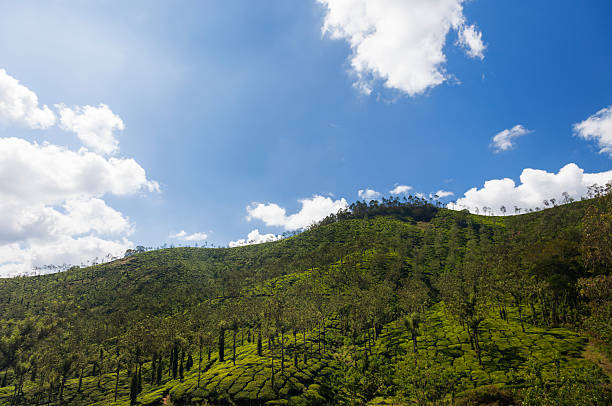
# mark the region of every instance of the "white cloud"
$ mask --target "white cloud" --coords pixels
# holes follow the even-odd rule
[[[453,192],[443,190],[439,190],[433,195],[436,196],[439,198],[443,198],[451,196],[455,195],[454,194]]]
[[[56,119],[55,114],[45,105],[39,108],[38,98],[36,94],[26,87],[20,84],[18,80],[8,75],[4,69],[0,69],[0,123],[9,124],[15,124],[35,129],[45,129],[55,124]]]
[[[515,138],[531,133],[532,131],[527,129],[520,124],[516,125],[510,129],[506,129],[500,132],[493,137],[491,145],[494,149],[496,153],[508,150],[514,147],[514,143],[513,142]]]
[[[512,179],[506,178],[486,181],[483,188],[479,189],[475,187],[467,191],[462,198],[458,199],[456,203],[451,203],[446,206],[457,211],[466,208],[473,212],[477,208],[490,207],[495,213],[500,213],[500,207],[505,206],[509,215],[515,213],[515,205],[525,211],[525,209],[545,208],[543,201],[553,198],[560,202],[565,191],[571,198],[578,199],[587,194],[587,187],[594,184],[604,185],[612,179],[612,170],[598,173],[586,173],[574,163],[570,163],[561,168],[558,173],[551,173],[541,170],[525,168],[520,176],[520,184],[516,185]]]
[[[413,188],[411,186],[403,185],[398,185],[388,192],[393,195],[405,194]]]
[[[254,219],[262,220],[267,226],[280,226],[290,231],[304,228],[316,222],[321,220],[330,214],[336,213],[341,209],[345,209],[349,206],[344,198],[336,200],[318,195],[316,195],[311,198],[303,199],[299,200],[302,206],[299,212],[288,216],[285,209],[274,203],[267,204],[255,203],[247,207],[247,220],[251,221]]]
[[[52,144],[37,144],[18,138],[0,138],[0,200],[7,202],[40,202],[48,204],[59,204],[66,200],[89,196],[99,197],[108,193],[119,196],[132,194],[142,191],[159,192],[159,183],[147,179],[145,170],[133,159],[105,158],[95,153],[81,150],[77,152]]]
[[[275,241],[281,239],[282,237],[281,235],[267,234],[260,234],[259,229],[254,229],[248,234],[246,239],[241,239],[234,241],[229,242],[229,246],[230,248],[254,244],[258,244],[262,243]]]
[[[580,123],[574,124],[573,128],[576,135],[587,140],[591,139],[596,140],[600,149],[599,153],[607,154],[612,158],[612,106],[600,110],[596,113]]]
[[[132,233],[132,226],[127,218],[109,206],[102,199],[90,198],[86,199],[69,200],[58,206],[51,206],[35,202],[24,201],[20,204],[0,203],[0,211],[4,214],[0,219],[0,276],[10,276],[27,272],[36,267],[52,264],[79,264],[98,257],[99,261],[104,257],[115,257],[120,256],[133,245],[126,237]]]
[[[60,205],[47,205],[38,202],[24,200],[18,203],[0,202],[0,210],[4,215],[0,219],[0,245],[17,242],[21,243],[29,240],[46,241],[55,239],[67,235],[81,235],[89,233],[100,235],[129,235],[132,231],[132,227],[128,220],[121,213],[106,205],[103,200],[95,198],[68,200]]]
[[[124,196],[145,191],[159,191],[158,183],[148,179],[143,168],[131,159],[105,158],[92,152],[83,150],[76,152],[56,145],[35,143],[17,138],[0,138],[0,251],[6,253],[0,257],[0,276],[26,272],[34,266],[69,262],[78,264],[96,256],[102,257],[109,253],[115,256],[121,254],[133,244],[126,238],[131,234],[133,227],[125,216],[107,205],[101,198],[106,195]]]
[[[127,158],[108,158],[82,148],[78,151],[47,143],[41,144],[14,137],[0,138],[0,241],[0,277],[27,272],[44,265],[69,263],[79,264],[95,257],[120,256],[133,245],[127,238],[133,231],[133,226],[123,214],[107,205],[102,198],[107,195],[124,196],[144,192],[159,192],[159,184],[147,178],[145,171],[135,160]],[[123,129],[123,123],[105,105],[96,108],[88,106],[72,110],[60,105],[61,127],[76,132],[86,145],[97,151],[110,153],[117,149],[113,130]],[[45,106],[39,109],[36,95],[0,69],[0,122],[44,129],[54,124],[56,116]]]
[[[168,237],[175,239],[179,239],[185,241],[202,241],[207,239],[209,236],[205,233],[199,232],[191,234],[188,234],[186,231],[182,230],[180,232],[173,234],[172,234]]]
[[[370,189],[366,189],[364,190],[362,189],[358,191],[358,195],[360,199],[367,200],[373,200],[378,198],[382,196],[382,194],[374,190]]]
[[[124,124],[120,117],[112,112],[107,105],[101,104],[97,107],[89,106],[69,108],[62,104],[57,104],[56,107],[58,109],[60,117],[60,126],[62,129],[76,133],[79,139],[88,147],[99,153],[110,154],[117,152],[119,148],[116,136],[115,131],[124,129]]]
[[[482,33],[478,31],[474,24],[469,26],[465,26],[459,31],[458,38],[458,43],[465,48],[467,53],[470,57],[484,59],[484,51],[486,47],[482,41]]]
[[[327,12],[321,32],[329,34],[332,39],[345,39],[350,45],[353,53],[350,59],[350,65],[357,78],[355,86],[363,92],[369,95],[376,80],[382,80],[386,88],[396,89],[411,96],[415,96],[442,83],[449,78],[444,68],[446,57],[443,51],[448,33],[452,29],[458,32],[458,43],[467,49],[468,55],[482,58],[484,47],[481,36],[474,25],[466,26],[462,6],[465,0],[316,0],[325,7]]]
[[[0,275],[4,277],[31,272],[33,268],[51,264],[57,265],[68,264],[78,265],[98,258],[98,262],[115,257],[121,257],[127,249],[133,247],[133,243],[124,238],[116,240],[109,240],[93,235],[89,235],[76,237],[67,235],[63,235],[53,239],[42,241],[34,241],[25,245],[16,243],[0,245]]]

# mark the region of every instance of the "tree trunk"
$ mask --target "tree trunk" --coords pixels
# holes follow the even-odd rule
[[[326,350],[326,330],[325,319],[323,322],[323,332],[322,336],[323,342],[323,351],[325,354]]]
[[[481,354],[481,350],[479,344],[478,327],[477,325],[473,326],[474,342],[474,343],[478,359],[479,365],[482,365]]]
[[[179,375],[179,378],[182,383],[184,376],[184,350],[181,350],[180,355]]]
[[[546,324],[545,308],[544,301],[541,297],[540,299],[541,311],[542,325],[546,325],[547,323]]]
[[[59,403],[60,405],[63,404],[63,393],[65,385],[66,377],[66,376],[64,373],[61,378],[60,388],[59,395]]]
[[[152,386],[155,382],[156,373],[157,369],[156,363],[157,359],[157,354],[153,354],[152,359],[151,374],[150,383]]]
[[[158,386],[161,385],[162,376],[163,370],[163,358],[161,354],[160,354],[158,359],[157,368],[157,376],[156,383]]]
[[[138,378],[138,389],[137,393],[140,394],[142,391],[142,363],[139,362],[138,369],[138,375],[137,380]]]
[[[176,379],[178,374],[179,358],[179,350],[177,345],[175,343],[173,350],[172,371],[172,375],[173,379]]]
[[[470,331],[469,323],[466,323],[467,331],[470,342],[471,349],[474,350],[475,350],[475,348],[472,336],[471,329]]]
[[[82,386],[83,368],[84,367],[81,367],[79,375],[79,378],[77,392],[80,393],[81,393]]]
[[[275,382],[274,377],[275,379],[274,364],[274,355],[272,352],[271,363],[271,386],[273,391],[275,391]]]
[[[220,362],[224,362],[224,356],[225,342],[224,344],[225,337],[225,333],[224,329],[222,329],[220,330],[219,339],[219,347],[218,351],[219,355],[219,360]]]
[[[293,352],[294,358],[294,367],[297,368],[298,366],[298,352],[297,335],[297,331],[294,329],[293,328],[294,344]]]
[[[318,350],[320,356],[321,354],[321,325],[319,321],[318,328],[318,339],[317,337],[318,345]]]
[[[284,375],[284,331],[281,331],[281,373],[283,377]]]
[[[201,369],[202,355],[202,343],[201,338],[200,336],[199,349],[199,356],[198,369],[198,373],[197,388],[201,387],[200,386]]]
[[[260,358],[262,355],[262,344],[261,331],[258,332],[257,341],[257,354]]]
[[[304,359],[304,363],[307,364],[308,359],[307,354],[307,348],[306,333],[306,329],[304,329],[303,332],[303,349],[304,353],[303,355]]]
[[[114,397],[114,401],[116,402],[117,400],[117,396],[119,381],[120,366],[119,357],[117,360],[116,377],[116,381]]]
[[[269,337],[269,339],[268,346],[271,357],[271,386],[273,390],[274,392],[275,390],[275,381],[274,360],[274,352],[273,343],[271,337]]]
[[[377,335],[376,324],[374,320],[372,322],[372,326],[374,335],[373,337],[375,341],[377,339]]]
[[[235,328],[233,331],[233,357],[232,362],[233,360],[233,365],[237,364],[236,363],[236,339],[237,331]]]
[[[97,386],[100,387],[101,387],[101,380],[103,365],[104,358],[103,357],[103,351],[104,350],[100,349],[99,359],[98,374],[98,379]]]

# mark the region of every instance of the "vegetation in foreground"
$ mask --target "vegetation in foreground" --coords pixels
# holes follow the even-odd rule
[[[612,241],[612,194],[601,188],[596,198],[513,217],[478,216],[439,208],[414,199],[353,204],[350,211],[333,215],[304,233],[273,243],[229,249],[177,248],[141,253],[107,264],[45,276],[7,279],[0,281],[0,403],[9,405],[210,404],[526,404],[606,405],[612,403],[609,372],[605,367],[612,345],[612,277],[610,273]]]

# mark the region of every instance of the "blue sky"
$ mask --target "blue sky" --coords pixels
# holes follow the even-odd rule
[[[373,6],[371,1],[354,0],[349,8],[363,13],[354,21],[341,0],[276,1],[92,2],[0,2],[0,66],[13,89],[9,77],[36,94],[41,112],[46,104],[57,120],[51,125],[2,112],[2,89],[0,81],[0,138],[25,140],[0,145],[0,183],[0,192],[42,218],[54,209],[53,218],[66,226],[25,227],[17,210],[0,241],[0,273],[56,261],[78,262],[82,257],[45,255],[52,247],[87,247],[81,255],[93,255],[111,247],[116,250],[132,244],[195,243],[180,239],[196,233],[217,246],[245,238],[252,230],[275,235],[318,216],[343,198],[349,203],[358,199],[358,191],[369,189],[386,195],[397,185],[411,186],[410,193],[453,192],[444,201],[457,201],[457,207],[516,205],[528,209],[545,197],[583,194],[587,183],[612,177],[612,154],[606,148],[612,145],[612,100],[612,5],[607,1],[518,2],[439,0],[428,2],[413,0],[399,6]],[[91,177],[81,189],[39,201],[34,197],[51,188],[35,179],[40,168],[8,166],[8,158],[17,151],[50,154],[42,145],[62,147],[64,152],[87,148],[107,162],[132,159],[147,175],[128,189]],[[98,110],[103,103],[107,118],[119,117],[124,126],[110,128],[106,135],[118,141],[117,151],[102,153],[84,131],[82,121],[62,121],[61,111],[87,118],[85,105]],[[496,152],[492,137],[519,124],[526,134],[509,139],[511,147]],[[114,229],[77,225],[92,222],[101,199]],[[445,61],[432,65],[443,82],[414,78],[427,71],[427,58],[441,56]],[[419,41],[441,37],[442,46],[427,53]],[[18,182],[31,192],[12,195],[10,183]],[[84,202],[79,215],[67,208],[77,198]],[[288,218],[302,209],[301,198],[313,203],[300,217]],[[356,59],[379,69],[355,69]],[[64,173],[62,168],[47,164],[45,173]],[[463,33],[476,42],[460,42]],[[355,27],[366,21],[366,31]]]

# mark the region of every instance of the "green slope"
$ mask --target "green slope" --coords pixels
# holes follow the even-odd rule
[[[113,404],[116,384],[118,404],[128,404],[133,371],[140,370],[141,389],[136,401],[141,404],[161,404],[162,399],[177,404],[265,404],[310,404],[383,402],[400,403],[418,399],[434,403],[491,396],[530,400],[558,397],[574,382],[572,393],[593,392],[593,405],[608,401],[602,371],[580,357],[589,338],[575,332],[587,315],[576,288],[577,278],[589,275],[580,262],[581,219],[589,202],[575,203],[514,217],[479,216],[432,207],[383,205],[329,218],[310,230],[280,241],[231,249],[173,248],[143,253],[111,263],[35,277],[4,279],[0,281],[1,384],[1,404],[60,404],[60,391],[63,404]],[[482,363],[455,304],[445,305],[443,277],[478,263],[488,292],[480,295],[477,333]],[[516,306],[507,292],[496,290],[502,253],[510,240],[518,269],[544,290]],[[417,353],[406,320],[411,317],[400,301],[402,286],[415,278],[422,282],[429,305],[425,307],[416,331]],[[183,377],[173,377],[172,362],[180,354]],[[203,340],[204,356],[198,373],[198,340]],[[220,363],[218,347],[222,334],[226,361]],[[160,377],[151,369],[160,356],[163,364]],[[255,337],[263,335],[260,355]],[[238,339],[234,366],[232,341]],[[195,365],[187,370],[187,357],[191,355]],[[519,321],[519,307],[525,331]]]

